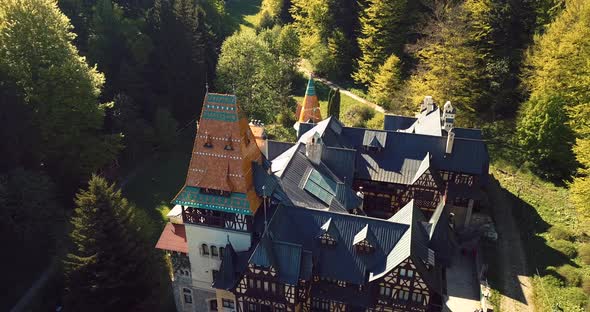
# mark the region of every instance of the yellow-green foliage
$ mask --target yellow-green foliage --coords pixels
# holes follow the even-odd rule
[[[411,115],[412,108],[409,108],[402,105],[401,96],[401,92],[403,85],[401,74],[401,67],[400,60],[396,55],[392,54],[380,67],[373,81],[371,82],[369,90],[369,96],[376,104],[384,106],[391,112],[401,115]]]
[[[77,179],[103,167],[114,159],[119,149],[120,138],[115,135],[100,135],[104,121],[104,108],[110,104],[100,105],[98,98],[104,82],[104,76],[93,67],[88,66],[84,58],[78,55],[78,51],[72,42],[75,36],[68,18],[58,9],[56,0],[1,0],[0,5],[0,69],[7,78],[21,88],[26,103],[35,113],[34,119],[39,131],[41,145],[34,148],[40,155],[33,155],[64,176]]]
[[[590,145],[587,141],[590,136],[589,122],[590,116],[590,66],[588,60],[590,56],[590,2],[583,0],[568,0],[564,11],[549,25],[544,33],[535,37],[534,44],[527,57],[527,69],[525,83],[531,93],[531,101],[537,101],[535,105],[524,105],[519,130],[519,137],[525,148],[534,147],[544,152],[538,157],[531,159],[537,162],[542,170],[546,165],[542,164],[543,159],[559,159],[558,167],[565,167],[560,163],[564,163],[568,166],[562,169],[567,173],[575,169],[571,155],[565,160],[566,154],[571,148],[573,140],[564,144],[552,145],[545,143],[552,138],[559,137],[565,130],[560,127],[545,126],[550,124],[551,120],[546,117],[550,115],[568,115],[567,119],[561,118],[562,125],[565,121],[577,137],[576,156],[583,167],[579,172],[580,177],[572,184],[572,201],[583,211],[588,205],[590,184],[586,177],[588,173],[586,169],[590,163],[589,155]],[[541,131],[541,136],[536,130],[548,129],[553,131]],[[538,122],[529,123],[530,119]]]
[[[408,0],[368,0],[360,18],[361,30],[361,35],[358,40],[359,45],[362,55],[358,62],[358,71],[352,76],[356,81],[368,85],[373,80],[374,74],[380,65],[384,63],[390,54],[401,54],[401,48],[405,39],[406,22],[408,5]]]

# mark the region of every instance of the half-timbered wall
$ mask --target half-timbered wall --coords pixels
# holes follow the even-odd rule
[[[260,267],[250,264],[246,272],[241,279],[236,288],[235,292],[238,305],[238,311],[247,312],[294,312],[298,301],[298,289],[297,285],[292,285],[280,282],[277,277],[277,272],[273,267],[267,268]]]
[[[250,231],[252,226],[252,218],[248,215],[225,212],[182,206],[182,212],[183,222],[186,223],[198,225],[202,225],[219,228],[241,231]]]
[[[377,282],[378,286],[376,290],[376,304],[374,308],[367,310],[373,312],[413,311],[420,312],[433,311],[430,307],[432,293],[427,285],[417,271],[415,266],[409,258],[404,261],[396,268]]]

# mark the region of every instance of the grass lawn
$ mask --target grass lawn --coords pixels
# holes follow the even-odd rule
[[[512,213],[519,227],[524,250],[526,254],[529,273],[534,276],[533,281],[534,294],[536,311],[553,311],[558,307],[564,311],[584,311],[581,307],[587,304],[589,294],[584,294],[581,288],[568,282],[564,275],[558,271],[565,266],[572,266],[575,273],[581,277],[590,275],[590,266],[584,264],[578,256],[568,257],[557,244],[566,244],[572,248],[578,248],[584,241],[588,241],[588,236],[590,232],[590,222],[576,211],[568,199],[568,189],[564,186],[557,185],[543,180],[526,170],[524,166],[515,166],[512,162],[500,160],[504,158],[500,155],[496,158],[492,148],[492,159],[497,159],[491,167],[490,172],[499,183],[501,188],[506,191],[513,204]],[[561,228],[572,236],[565,240],[554,232],[555,228]]]
[[[256,16],[260,9],[261,0],[230,0],[226,2],[226,11],[230,17],[233,29],[237,29],[241,30],[246,29],[253,29],[257,22],[257,18]]]
[[[341,93],[341,97],[340,120],[347,126],[351,126],[351,122],[346,118],[346,114],[352,107],[359,106],[369,106]],[[326,118],[327,114],[327,103],[329,91],[329,87],[316,80],[315,82],[316,92],[318,96],[322,118]],[[294,88],[293,97],[297,103],[301,103],[303,100],[307,83],[307,79],[301,76],[295,84]],[[383,118],[383,113],[375,111],[375,118]]]

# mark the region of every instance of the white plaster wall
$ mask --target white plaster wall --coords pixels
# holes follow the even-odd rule
[[[203,226],[189,224],[185,224],[190,261],[191,265],[191,273],[194,287],[214,291],[211,286],[212,280],[212,270],[219,270],[221,260],[217,257],[212,256],[209,251],[209,255],[203,255],[201,251],[201,246],[203,243],[207,244],[210,250],[210,246],[223,247],[227,244],[228,236],[233,247],[236,252],[245,251],[250,248],[251,238],[250,234],[241,232],[219,229]]]

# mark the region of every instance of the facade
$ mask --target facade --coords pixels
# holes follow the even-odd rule
[[[208,93],[206,97],[197,131],[186,183],[173,201],[175,207],[156,247],[168,251],[174,268],[173,285],[179,311],[242,311],[246,312],[293,311],[441,311],[445,294],[445,268],[450,264],[453,231],[469,224],[471,212],[477,208],[482,185],[486,183],[488,168],[488,154],[479,130],[453,127],[456,111],[448,101],[441,110],[427,96],[417,117],[386,116],[383,130],[345,127],[333,117],[317,122],[298,122],[298,142],[288,143],[266,140],[263,125],[249,122],[240,110],[235,96]]]

